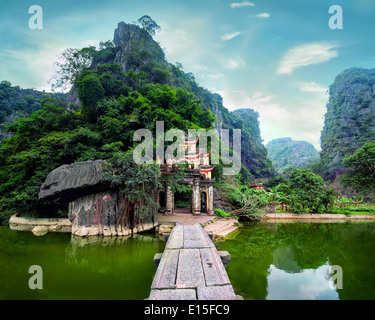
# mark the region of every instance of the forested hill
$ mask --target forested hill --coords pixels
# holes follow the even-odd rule
[[[222,128],[242,130],[242,152],[241,156],[243,165],[250,173],[244,171],[240,172],[249,179],[273,177],[274,169],[271,162],[267,157],[267,151],[263,144],[261,139],[258,119],[259,115],[253,110],[230,112],[223,106],[223,99],[219,94],[213,93],[197,84],[194,75],[183,71],[183,67],[180,63],[172,64],[167,61],[164,53],[160,46],[145,29],[133,24],[128,24],[120,22],[114,34],[113,45],[108,41],[101,51],[94,53],[93,67],[97,69],[104,64],[118,64],[123,72],[135,72],[135,74],[143,74],[145,82],[155,83],[183,89],[193,94],[203,110],[209,110],[215,114],[217,121],[213,124],[220,134]],[[76,87],[73,87],[68,100],[72,103],[79,103]],[[108,74],[106,82],[114,80]],[[113,72],[112,76],[117,77]]]
[[[375,140],[375,69],[350,68],[344,71],[337,76],[334,82],[330,87],[330,96],[325,117],[324,127],[321,136],[321,145],[322,149],[321,156],[321,168],[324,178],[331,179],[343,168],[342,161],[344,156],[352,154],[367,142]]]
[[[319,154],[312,144],[305,141],[295,141],[290,138],[280,138],[270,141],[266,146],[268,151],[268,155],[277,171],[280,173],[284,172],[284,170],[290,167],[305,167],[315,160],[319,159]]]
[[[242,129],[242,181],[246,183],[258,177],[269,177],[275,173],[265,147],[261,144],[257,114],[252,111],[246,111],[249,117],[240,117],[224,108],[221,95],[211,93],[197,84],[192,73],[184,73],[181,64],[174,65],[167,62],[161,48],[152,38],[150,30],[121,22],[115,32],[114,44],[112,41],[101,42],[99,49],[92,47],[77,49],[67,49],[59,59],[56,77],[53,84],[57,88],[71,85],[72,89],[66,102],[60,100],[46,99],[41,102],[41,109],[34,112],[27,118],[22,118],[6,127],[11,137],[2,140],[0,148],[0,221],[5,221],[14,213],[54,216],[60,210],[55,204],[37,198],[41,186],[50,172],[61,165],[82,161],[102,159],[114,163],[122,163],[122,157],[128,158],[135,146],[134,135],[136,130],[144,128],[154,132],[156,121],[164,121],[165,131],[174,128],[187,132],[191,129],[209,129],[215,126],[220,133],[222,128]],[[213,176],[220,181],[222,165],[215,165]]]
[[[10,135],[4,132],[4,128],[9,124],[15,121],[19,118],[26,118],[30,116],[30,114],[37,110],[41,109],[41,101],[45,98],[55,98],[64,101],[65,99],[65,94],[55,94],[43,92],[32,89],[23,89],[18,86],[13,86],[9,81],[1,81],[0,84],[0,140]]]

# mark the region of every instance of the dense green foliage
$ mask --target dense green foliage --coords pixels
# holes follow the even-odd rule
[[[240,175],[233,177],[226,177],[224,181],[217,185],[217,188],[221,190],[224,201],[228,203],[229,206],[225,210],[214,210],[217,215],[222,217],[239,216],[249,216],[256,217],[264,214],[267,207],[272,201],[271,194],[265,190],[255,190],[246,186],[241,184],[241,177]]]
[[[358,191],[365,192],[372,192],[375,188],[375,142],[368,142],[361,148],[357,150],[354,154],[350,156],[346,156],[343,161],[344,166],[348,168],[348,169],[340,179],[344,186],[352,187]]]
[[[224,189],[226,200],[230,202],[235,208],[234,213],[247,214],[256,214],[263,213],[268,205],[286,204],[293,213],[320,213],[329,211],[334,203],[334,195],[332,190],[325,187],[324,181],[320,176],[315,174],[308,169],[302,168],[293,168],[290,173],[288,179],[283,177],[278,179],[274,179],[267,190],[256,190],[250,189],[245,186],[240,186],[233,184],[228,184]]]
[[[287,195],[287,203],[293,212],[298,213],[321,213],[325,211],[328,211],[334,200],[333,193],[331,189],[326,188],[323,180],[320,176],[315,174],[308,169],[303,169],[295,168],[289,176],[289,181],[288,188],[285,190]]]
[[[21,119],[8,127],[7,131],[13,134],[10,138],[4,140],[0,150],[0,207],[3,219],[16,212],[46,214],[50,209],[47,204],[38,201],[38,192],[48,173],[60,165],[80,161],[100,159],[110,159],[119,151],[125,152],[134,146],[133,137],[135,131],[140,128],[148,128],[154,132],[156,119],[165,121],[165,130],[176,128],[186,131],[190,128],[206,128],[214,118],[208,110],[204,111],[196,101],[193,95],[185,90],[164,85],[142,82],[143,75],[132,72],[125,74],[119,71],[117,65],[101,65],[98,70],[83,72],[79,79],[95,79],[95,84],[103,88],[101,100],[85,100],[84,95],[86,91],[90,91],[91,81],[84,81],[80,84],[82,99],[85,103],[81,110],[73,111],[65,108],[63,103],[51,99],[43,100],[42,110],[34,112],[29,119]]]
[[[288,182],[287,178],[281,175],[275,177],[271,179],[270,179],[264,183],[263,184],[264,188],[267,189],[273,188],[279,185],[280,184],[287,184]]]
[[[155,200],[156,191],[161,187],[160,178],[161,177],[160,166],[155,164],[148,164],[138,165],[134,162],[132,149],[126,152],[116,152],[110,160],[106,164],[103,176],[103,180],[109,182],[111,187],[119,189],[123,198],[122,202],[123,206],[120,218],[116,223],[131,226],[136,225],[148,215],[155,215],[157,212],[157,204]]]
[[[60,94],[52,94],[38,91],[31,89],[22,89],[18,86],[13,86],[9,81],[1,81],[0,84],[0,140],[6,137],[9,135],[4,133],[4,128],[9,124],[21,117],[25,118],[30,116],[31,113],[40,109],[41,109],[41,101],[47,97],[53,97],[57,99],[64,100],[66,95]]]
[[[290,167],[305,167],[309,165],[312,161],[319,159],[319,154],[312,144],[305,141],[295,141],[290,138],[280,138],[270,141],[266,146],[268,152],[268,156],[275,168],[279,173],[282,173]]]
[[[132,32],[139,34],[124,45],[117,37],[115,46],[111,41],[101,42],[98,50],[94,47],[79,49],[67,49],[56,64],[59,68],[56,78],[52,79],[55,88],[65,88],[72,87],[71,94],[78,97],[80,108],[67,108],[66,103],[58,100],[46,99],[41,102],[41,110],[35,112],[28,118],[22,118],[7,127],[9,138],[3,140],[0,149],[0,220],[6,221],[12,213],[47,215],[53,215],[55,208],[49,203],[38,200],[39,189],[49,172],[61,165],[80,161],[101,159],[107,160],[120,172],[109,179],[114,185],[118,182],[127,190],[127,182],[121,178],[132,175],[121,174],[128,159],[123,159],[124,153],[136,146],[133,137],[136,130],[143,128],[155,132],[155,121],[164,121],[165,132],[173,128],[180,129],[187,133],[189,129],[209,129],[213,127],[215,120],[222,123],[222,127],[230,129],[238,128],[242,130],[243,166],[241,172],[242,181],[249,182],[253,177],[273,175],[273,168],[266,156],[266,151],[260,142],[258,116],[255,114],[243,120],[223,107],[222,98],[199,86],[191,73],[184,73],[180,64],[176,66],[167,62],[160,46],[150,37],[146,31],[135,26],[131,26]],[[136,195],[137,201],[129,198],[130,202],[148,203],[149,198]],[[222,165],[217,165],[213,176],[220,179]],[[131,165],[134,176],[146,174],[141,167],[138,171]],[[2,83],[3,93],[11,87],[6,83]],[[0,97],[9,102],[9,95],[2,94]],[[5,105],[4,110],[10,109]]]
[[[330,87],[330,96],[321,137],[321,145],[322,149],[321,156],[322,160],[320,166],[316,168],[323,176],[326,179],[335,177],[336,173],[341,171],[343,167],[342,161],[345,156],[353,154],[357,149],[362,147],[367,142],[374,140],[375,136],[375,96],[374,92],[375,80],[375,69],[350,68],[337,76],[334,82]]]

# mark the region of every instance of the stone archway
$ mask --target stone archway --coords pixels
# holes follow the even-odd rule
[[[192,213],[192,197],[193,199],[192,193],[192,189],[189,184],[185,184],[191,188],[183,188],[187,190],[181,191],[176,191],[174,194],[174,205],[173,203],[174,208],[173,209],[174,213]]]
[[[166,210],[166,195],[164,190],[160,190],[158,193],[159,212],[162,213],[164,213]]]
[[[185,169],[186,176],[183,180],[179,181],[180,184],[191,185],[191,191],[189,194],[191,200],[189,210],[185,209],[183,213],[191,213],[195,215],[199,215],[202,211],[202,213],[214,214],[213,201],[213,184],[215,180],[210,178],[208,180],[206,175],[205,178],[207,179],[202,179],[202,175],[199,169]],[[170,186],[166,185],[165,187],[166,203],[166,208],[165,215],[170,215],[182,212],[178,207],[176,210],[176,201],[179,201],[179,195],[173,192]],[[203,207],[202,204],[202,193],[204,193],[203,198]]]
[[[204,190],[202,191],[201,191],[200,195],[201,209],[201,213],[208,213],[208,195],[206,191]]]

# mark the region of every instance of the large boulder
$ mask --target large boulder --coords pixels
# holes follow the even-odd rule
[[[102,181],[103,166],[106,162],[102,160],[78,162],[68,165],[61,166],[52,171],[47,177],[40,190],[39,199],[52,200],[58,205],[63,204],[67,206],[69,202],[68,214],[71,224],[71,231],[73,235],[82,236],[84,237],[101,235],[106,236],[126,236],[132,233],[137,233],[153,229],[157,223],[155,216],[146,217],[142,222],[135,225],[130,220],[126,225],[124,222],[120,223],[124,205],[121,194],[115,190],[111,190],[107,184]]]
[[[81,197],[71,202],[69,206],[69,217],[72,223],[72,234],[75,235],[84,237],[101,235],[106,236],[126,236],[132,233],[137,233],[153,229],[157,225],[156,217],[152,216],[147,217],[140,223],[134,226],[132,220],[128,223],[120,222],[124,204],[121,196],[119,192],[107,190],[109,191],[102,192]]]
[[[44,183],[42,184],[39,195],[39,199],[59,201],[70,202],[70,201],[89,194],[95,193],[104,189],[105,187],[102,182],[102,177],[103,165],[106,161],[100,160],[92,161],[78,162],[67,165],[63,165],[53,170],[47,177]]]

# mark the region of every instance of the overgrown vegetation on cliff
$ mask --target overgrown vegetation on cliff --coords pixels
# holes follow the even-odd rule
[[[349,155],[344,158],[343,163],[347,169],[341,178],[341,181],[345,186],[354,188],[357,191],[365,193],[373,193],[375,188],[375,142],[370,142],[365,144],[362,148],[358,149],[353,155]]]
[[[367,142],[375,140],[375,69],[350,68],[344,71],[337,76],[329,91],[330,96],[321,137],[321,164],[315,168],[326,179],[333,179],[337,173],[341,173],[344,166],[342,162],[345,156],[353,154]]]
[[[276,170],[280,173],[282,173],[290,168],[295,167],[306,167],[314,161],[319,160],[319,154],[312,144],[305,141],[295,141],[290,138],[281,138],[270,141],[266,146],[268,152],[268,156],[271,160]]]
[[[29,117],[31,113],[41,109],[41,103],[44,98],[53,97],[59,100],[65,100],[65,94],[54,94],[42,92],[32,89],[23,89],[18,86],[13,86],[9,81],[1,81],[0,84],[0,140],[9,136],[8,134],[4,132],[5,127],[20,118],[25,118]]]
[[[245,143],[245,165],[241,171],[243,179],[247,181],[254,177],[273,175],[273,168],[266,156],[266,149],[254,138],[256,134],[257,118],[252,129],[238,117],[223,107],[221,97],[202,88],[197,84],[192,74],[183,72],[180,65],[172,65],[165,60],[163,51],[145,30],[133,25],[120,24],[115,33],[114,44],[110,41],[101,42],[99,50],[93,47],[79,49],[67,49],[58,63],[60,70],[54,84],[59,87],[72,86],[68,103],[50,98],[41,101],[41,109],[31,114],[30,118],[23,118],[9,125],[6,130],[9,138],[3,140],[0,149],[0,221],[5,221],[14,213],[45,215],[52,215],[50,203],[38,201],[39,189],[49,172],[61,165],[80,161],[100,159],[112,160],[134,147],[133,136],[135,131],[142,128],[155,132],[155,121],[164,121],[164,131],[175,128],[186,132],[190,129],[211,129],[215,124],[215,120],[221,121],[223,128],[241,128],[243,133],[242,139]],[[220,177],[220,165],[213,176]],[[74,101],[74,96],[78,97],[80,101]]]
[[[155,120],[164,121],[165,130],[176,128],[186,131],[190,128],[210,128],[214,118],[210,111],[204,111],[196,101],[193,95],[185,90],[166,85],[147,83],[142,80],[145,75],[132,72],[125,74],[118,69],[118,65],[101,65],[98,71],[84,71],[77,80],[82,106],[80,110],[68,110],[61,101],[50,99],[42,101],[42,110],[33,113],[29,119],[21,119],[9,126],[6,131],[13,135],[4,141],[0,149],[0,207],[2,219],[7,219],[11,213],[48,213],[48,204],[39,202],[37,197],[40,187],[48,173],[60,165],[80,161],[100,159],[110,159],[119,151],[125,152],[134,146],[133,137],[135,131],[140,128],[145,128],[155,132]]]

